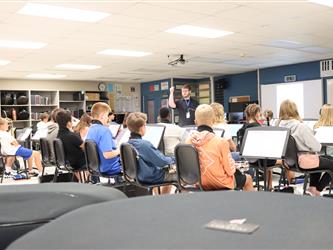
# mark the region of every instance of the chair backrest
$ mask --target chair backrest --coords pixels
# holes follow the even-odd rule
[[[59,167],[63,167],[62,166],[66,168],[66,162],[65,153],[62,141],[58,138],[55,138],[53,141],[55,157],[55,161],[57,166]]]
[[[40,138],[40,148],[42,160],[43,163],[46,164],[50,163],[51,158],[50,155],[50,149],[48,141],[46,138]]]
[[[100,162],[97,145],[96,144],[93,140],[86,140],[84,144],[84,148],[86,163],[88,169],[91,173],[95,174],[100,172],[99,170]]]
[[[288,139],[287,150],[286,148],[285,158],[284,160],[287,165],[291,168],[298,168],[298,156],[297,154],[298,152],[295,139],[290,135]]]
[[[125,179],[128,181],[132,181],[133,180],[138,181],[137,178],[138,160],[138,156],[136,151],[132,145],[128,143],[122,143],[120,147],[120,153],[122,164]]]
[[[180,186],[183,186],[184,183],[190,185],[198,184],[201,190],[203,190],[201,182],[201,178],[200,165],[199,157],[198,153],[196,149],[193,145],[187,144],[178,144],[175,149],[176,167],[177,167],[178,181]]]

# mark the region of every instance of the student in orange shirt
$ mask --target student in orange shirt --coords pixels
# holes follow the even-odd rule
[[[236,168],[235,163],[231,156],[228,141],[220,137],[215,135],[212,128],[214,120],[214,112],[211,106],[203,104],[198,106],[195,112],[195,122],[199,129],[193,133],[187,141],[195,146],[199,154],[201,173],[201,178],[203,187],[205,190],[232,189],[242,189],[245,191],[254,191],[253,186],[253,181],[251,175],[243,174]]]

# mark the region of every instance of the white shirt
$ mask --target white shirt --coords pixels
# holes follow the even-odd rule
[[[223,138],[225,138],[227,140],[232,139],[232,137],[229,125],[226,123],[221,123],[213,125],[213,128],[219,128],[224,130],[224,133]]]
[[[168,123],[159,123],[157,124],[162,125],[166,127],[165,130],[163,140],[164,138],[165,154],[165,155],[169,156],[173,156],[174,154],[174,150],[177,144],[179,144],[181,141],[182,136],[186,129],[174,124]]]
[[[1,153],[5,155],[15,155],[16,152],[20,146],[21,145],[15,146],[11,144],[16,139],[8,132],[4,131],[0,131],[0,137],[1,149]]]

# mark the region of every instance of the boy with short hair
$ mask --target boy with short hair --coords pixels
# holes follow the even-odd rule
[[[108,175],[118,175],[121,171],[120,158],[119,156],[120,152],[117,148],[115,143],[113,139],[113,135],[108,127],[108,122],[109,120],[108,115],[111,110],[109,106],[105,103],[99,102],[93,105],[91,110],[91,114],[93,119],[92,124],[89,128],[86,140],[93,140],[97,145],[100,161],[100,169],[101,173]]]
[[[205,190],[215,190],[228,188],[229,189],[242,189],[245,191],[253,191],[252,177],[242,173],[236,169],[234,160],[232,158],[230,153],[228,141],[220,137],[215,135],[212,128],[214,120],[214,112],[211,106],[206,104],[203,104],[198,106],[195,112],[195,121],[199,131],[193,132],[187,142],[194,145],[199,154],[202,185]]]
[[[4,118],[0,117],[0,138],[1,150],[3,155],[17,156],[21,156],[23,159],[28,161],[29,172],[32,174],[39,174],[34,172],[33,173],[32,165],[34,160],[36,166],[39,172],[42,172],[43,166],[42,168],[41,159],[39,152],[26,148],[20,145],[16,140],[8,131],[8,121]],[[11,176],[12,169],[13,157],[11,157],[11,159],[6,162],[5,171],[5,177],[7,178]]]
[[[127,124],[128,128],[131,132],[130,140],[127,142],[130,144],[137,150],[139,158],[139,164],[138,177],[139,181],[144,183],[151,184],[157,184],[167,182],[177,182],[176,174],[170,174],[168,170],[170,164],[174,164],[175,162],[174,158],[165,156],[148,141],[142,139],[142,136],[144,136],[146,131],[146,124],[147,118],[146,114],[139,112],[134,112],[129,115],[127,119]],[[162,189],[162,193],[170,193],[171,186],[163,186]]]

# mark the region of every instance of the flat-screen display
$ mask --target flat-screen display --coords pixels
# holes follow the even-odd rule
[[[289,135],[289,131],[287,128],[267,127],[261,127],[259,128],[250,128],[246,130],[245,135],[241,148],[241,155],[246,158],[253,159],[280,159],[284,156],[286,149]]]

